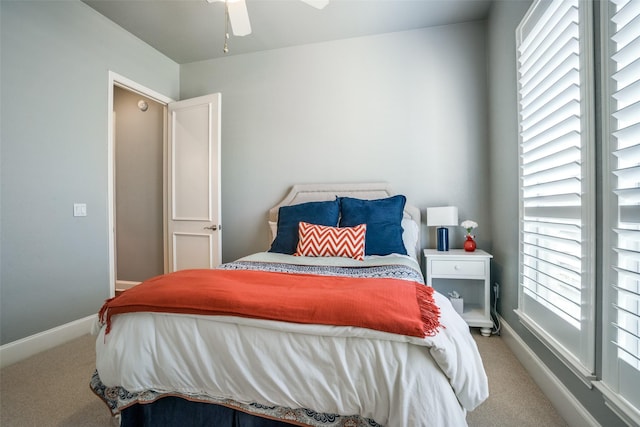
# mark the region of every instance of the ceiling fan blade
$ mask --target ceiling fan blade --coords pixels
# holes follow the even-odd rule
[[[318,9],[322,9],[328,5],[329,1],[330,0],[300,0],[307,4],[313,7]]]
[[[226,4],[233,33],[236,36],[243,36],[251,34],[251,28],[245,0],[228,0]]]

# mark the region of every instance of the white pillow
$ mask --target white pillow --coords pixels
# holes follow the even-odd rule
[[[418,224],[413,220],[409,218],[402,218],[401,225],[403,229],[402,239],[408,255],[412,257],[417,260],[418,258],[418,250],[419,228]]]

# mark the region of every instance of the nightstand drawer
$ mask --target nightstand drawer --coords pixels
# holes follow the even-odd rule
[[[433,260],[431,263],[431,271],[434,276],[485,276],[485,269],[486,263],[481,260],[477,261],[463,260]]]

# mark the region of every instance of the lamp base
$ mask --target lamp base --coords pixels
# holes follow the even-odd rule
[[[441,227],[437,228],[437,250],[440,251],[448,251],[449,249],[448,228],[444,227]]]

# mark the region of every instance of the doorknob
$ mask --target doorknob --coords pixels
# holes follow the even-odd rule
[[[210,225],[212,226],[204,227],[204,229],[214,230],[214,231],[222,228],[221,227],[221,226],[214,225]]]

